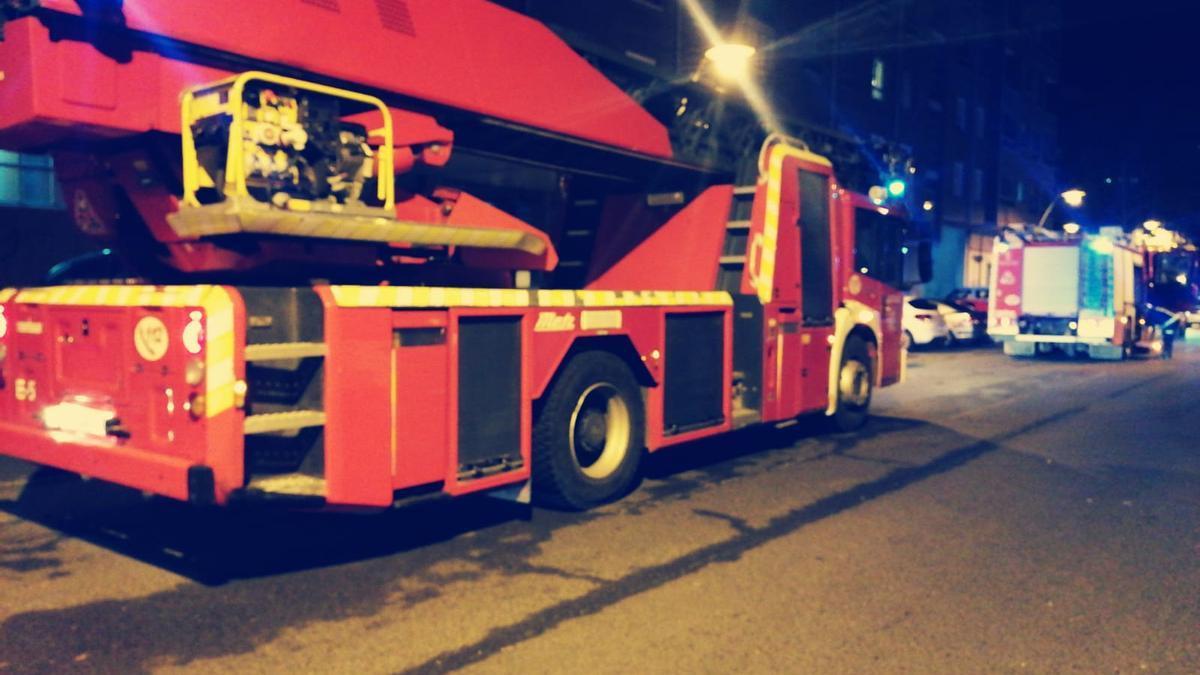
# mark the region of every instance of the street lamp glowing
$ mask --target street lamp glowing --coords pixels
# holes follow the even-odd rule
[[[1068,207],[1077,208],[1082,206],[1086,192],[1080,189],[1073,188],[1060,193],[1056,198],[1052,199],[1043,212],[1034,229],[1040,229],[1044,227],[1054,207],[1060,198]]]
[[[1147,230],[1152,232],[1161,228],[1164,225],[1161,221],[1153,219],[1149,219],[1143,222],[1143,227]]]
[[[1104,236],[1094,237],[1090,244],[1093,251],[1100,254],[1111,254],[1115,249],[1115,245],[1112,239]]]
[[[895,198],[900,198],[905,194],[906,188],[906,182],[902,179],[896,178],[889,181],[886,187],[889,195]]]
[[[925,200],[922,206],[923,210],[927,212],[934,210],[934,203],[930,200]]]
[[[705,53],[705,58],[711,63],[716,74],[720,79],[729,82],[740,82],[748,79],[752,60],[756,52],[755,48],[749,45],[734,43],[722,43],[709,48]]]
[[[1086,195],[1085,191],[1078,189],[1070,189],[1060,193],[1064,203],[1073,208],[1077,208],[1081,206]]]
[[[1071,235],[1076,234],[1080,231],[1081,227],[1078,223],[1074,222],[1068,222],[1063,224],[1063,231],[1067,234]]]

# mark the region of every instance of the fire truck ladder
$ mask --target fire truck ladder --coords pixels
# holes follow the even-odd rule
[[[553,274],[553,286],[559,288],[582,288],[586,282],[588,269],[602,212],[602,200],[591,196],[581,196],[571,200],[568,207],[563,230],[557,246],[560,258],[557,268]]]
[[[734,358],[733,427],[738,428],[761,420],[760,395],[762,332],[762,307],[756,296],[741,294],[741,283],[746,262],[753,201],[756,193],[756,185],[735,186],[722,252],[719,259],[718,288],[729,292],[734,299]]]
[[[718,284],[721,289],[735,294],[739,292],[742,274],[745,266],[750,228],[751,209],[756,190],[754,185],[734,187],[730,216],[727,225],[726,234],[719,262]]]
[[[319,300],[311,289],[304,288],[240,289],[246,302],[248,321],[245,355],[248,386],[244,427],[246,438],[246,467],[250,490],[277,495],[319,497],[325,495],[323,386],[326,345],[323,341],[322,313]]]

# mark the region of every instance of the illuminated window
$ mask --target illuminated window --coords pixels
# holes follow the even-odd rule
[[[61,208],[62,204],[50,157],[42,155],[26,155],[4,151],[0,151],[0,206],[16,206],[38,208]]]
[[[882,58],[876,57],[873,61],[872,67],[871,88],[871,95],[874,100],[884,100],[885,72],[885,64]]]

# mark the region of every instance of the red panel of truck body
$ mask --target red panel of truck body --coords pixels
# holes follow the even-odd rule
[[[6,73],[0,84],[0,145],[15,149],[31,148],[75,137],[112,137],[153,130],[177,133],[180,125],[179,94],[187,87],[229,76],[227,71],[171,60],[146,52],[134,52],[127,63],[117,63],[88,44],[69,41],[51,41],[48,29],[33,18],[25,18],[5,25],[6,39],[0,42],[0,69]],[[93,79],[96,74],[106,75]]]
[[[325,422],[325,464],[326,496],[330,503],[365,506],[387,506],[392,504],[392,375],[389,371],[393,334],[392,311],[387,308],[359,308],[349,309],[337,307],[327,287],[317,287],[324,306],[326,354],[324,390]]]
[[[210,416],[203,413],[205,383],[189,384],[185,376],[188,362],[204,358],[187,353],[182,342],[183,330],[199,307],[83,306],[10,302],[2,308],[10,333],[1,340],[7,355],[0,363],[0,446],[6,454],[182,500],[188,499],[187,471],[192,465],[212,468],[218,503],[243,484],[241,411],[231,408]],[[43,417],[48,406],[69,402],[113,414],[122,435],[97,435],[46,428]],[[168,342],[162,357],[149,362],[135,346],[135,331],[145,318],[162,322]],[[233,301],[233,330],[235,339],[244,333],[244,310],[236,293],[226,289]],[[238,353],[232,354],[234,377],[243,377],[245,364]]]
[[[126,0],[122,11],[126,27],[151,37],[209,49],[218,62],[229,55],[282,66],[499,119],[657,157],[672,156],[665,128],[539,22],[482,0],[344,0],[328,6],[296,0],[262,1],[210,0],[202,4],[156,0]],[[31,17],[9,23],[7,39],[0,48],[0,67],[8,75],[0,88],[0,129],[41,120],[40,135],[62,122],[103,127],[105,132],[178,131],[178,95],[185,87],[222,78],[226,73],[135,50],[127,63],[118,62],[88,44],[66,41],[51,43],[46,29]],[[44,0],[43,8],[71,15],[81,14],[76,2]],[[6,144],[15,140],[11,132],[0,138]]]
[[[394,374],[392,385],[392,464],[393,488],[399,490],[444,481],[447,475],[451,418],[449,408],[453,392],[449,372],[448,311],[393,311],[393,327],[395,331],[391,352],[391,370]],[[421,333],[439,333],[442,339],[409,340],[407,336]]]
[[[710,187],[663,223],[662,208],[646,207],[646,195],[637,195],[611,199],[606,202],[597,236],[587,287],[593,289],[651,288],[669,290],[710,290],[716,287],[717,261],[725,235],[732,196],[732,185]]]

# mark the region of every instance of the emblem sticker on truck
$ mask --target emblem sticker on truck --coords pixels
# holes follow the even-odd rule
[[[134,344],[139,355],[147,361],[158,361],[166,354],[169,344],[168,330],[162,320],[155,316],[146,316],[139,320],[134,329]]]
[[[535,332],[547,332],[570,331],[575,330],[575,317],[571,314],[559,314],[555,312],[540,312],[534,328]]]

